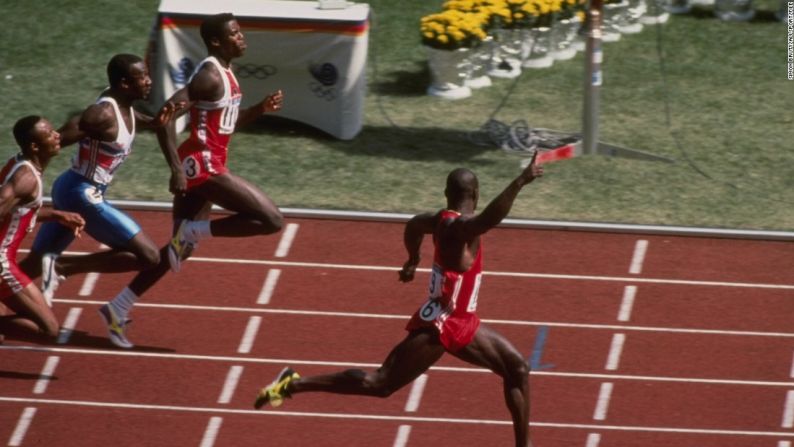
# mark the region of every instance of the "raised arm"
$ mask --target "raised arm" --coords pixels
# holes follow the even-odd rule
[[[469,219],[460,220],[458,231],[462,233],[460,235],[462,240],[469,241],[486,232],[500,223],[508,214],[511,209],[515,199],[523,187],[543,175],[543,170],[542,166],[536,164],[537,150],[532,158],[530,163],[498,196],[493,199],[481,213]]]
[[[260,102],[250,107],[240,111],[236,125],[238,127],[242,127],[252,122],[257,118],[262,115],[269,112],[275,112],[281,109],[283,102],[283,92],[280,90],[279,90],[267,96]]]
[[[420,249],[425,235],[433,233],[438,218],[438,214],[428,213],[423,213],[415,216],[407,222],[404,232],[404,245],[408,254],[408,259],[399,273],[399,279],[403,282],[408,282],[413,280],[416,269],[420,261]]]
[[[136,119],[155,131],[160,148],[171,172],[169,187],[170,192],[174,194],[183,194],[186,190],[186,180],[181,167],[177,151],[176,138],[175,117],[179,115],[184,109],[186,102],[179,99],[188,95],[180,90],[167,101],[160,110],[157,117],[152,117],[139,112],[135,111]]]

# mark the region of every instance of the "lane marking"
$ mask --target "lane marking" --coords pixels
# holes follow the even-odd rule
[[[251,316],[246,327],[243,337],[239,346],[237,352],[241,354],[246,354],[250,353],[255,339],[261,323],[262,318],[259,316]]]
[[[617,370],[622,352],[625,340],[625,334],[617,333],[613,335],[607,361],[605,368],[607,370]]]
[[[586,447],[598,447],[599,444],[601,439],[601,435],[598,433],[589,433],[587,439],[586,443]]]
[[[89,296],[92,294],[96,284],[99,278],[100,274],[96,272],[90,272],[86,274],[86,275],[83,283],[78,293],[79,296]]]
[[[516,277],[521,278],[571,280],[619,282],[658,284],[748,288],[794,290],[794,284],[744,283],[738,282],[716,281],[683,280],[654,278],[622,277],[589,275],[554,274],[542,273],[517,272],[483,271],[484,276]],[[353,270],[398,272],[401,267],[310,262],[300,262],[265,260],[228,258],[198,257],[191,256],[190,260],[196,262],[202,262],[226,264],[235,264],[292,267],[302,267]],[[75,255],[88,254],[88,252],[70,251],[63,254]],[[431,269],[425,268],[418,268],[416,272],[429,273]],[[26,250],[18,250],[22,253]]]
[[[222,404],[226,404],[230,403],[243,371],[243,366],[237,365],[232,365],[228,372],[220,395],[218,399],[217,403]]]
[[[553,368],[554,364],[542,364],[542,357],[544,348],[548,334],[548,326],[540,326],[537,331],[537,335],[535,341],[529,361],[530,370],[541,370]]]
[[[269,304],[277,283],[281,273],[281,269],[270,269],[267,275],[261,291],[257,299],[256,303],[261,305],[265,305]]]
[[[28,429],[37,410],[33,407],[26,407],[21,414],[16,426],[9,440],[8,446],[16,447],[21,446]]]
[[[621,304],[617,319],[620,321],[629,321],[633,307],[634,302],[637,290],[637,286],[631,285],[625,286]]]
[[[288,223],[284,231],[281,238],[274,255],[276,257],[286,257],[297,233],[300,224],[292,223]]]
[[[779,441],[778,443],[778,447],[791,447],[791,442],[789,441]]]
[[[790,373],[790,377],[794,378],[794,356],[792,359],[792,365]]]
[[[596,420],[605,420],[608,409],[612,391],[613,389],[613,383],[609,382],[603,382],[601,386],[598,397],[596,408],[594,412],[593,419]]]
[[[69,340],[76,326],[82,311],[82,308],[76,307],[72,307],[68,312],[63,324],[61,326],[57,340],[57,344],[66,344]]]
[[[221,417],[214,416],[210,418],[199,447],[212,447],[214,444],[216,439],[223,420]]]
[[[789,390],[785,399],[783,417],[781,425],[784,428],[794,428],[794,390]]]
[[[398,428],[397,434],[394,442],[393,447],[405,447],[407,444],[411,430],[411,425],[400,425]]]
[[[406,405],[404,410],[407,412],[416,412],[419,406],[424,389],[428,378],[427,374],[422,374],[415,379],[412,385]]]
[[[636,243],[629,270],[629,274],[641,274],[644,260],[647,251],[648,245],[648,240],[638,240]]]
[[[282,365],[286,364],[339,367],[346,368],[376,368],[383,365],[378,363],[315,361],[310,360],[217,356],[137,352],[130,352],[111,350],[96,350],[29,346],[16,346],[0,345],[0,350],[64,353],[90,355],[118,356],[162,359],[171,360],[186,360],[247,363]],[[794,382],[760,381],[748,380],[690,378],[638,375],[537,371],[531,371],[529,375],[583,379],[610,380],[621,380],[680,383],[778,387],[792,388]],[[479,368],[432,366],[429,371],[493,374],[488,370]]]
[[[140,410],[173,411],[189,413],[232,414],[249,415],[261,417],[308,417],[334,419],[384,421],[392,422],[447,423],[456,424],[512,426],[513,422],[509,420],[471,419],[451,418],[437,418],[408,416],[337,413],[299,412],[282,410],[276,411],[266,411],[217,407],[196,407],[108,402],[65,400],[26,398],[0,396],[0,402],[6,402],[73,406],[99,408],[107,408]],[[794,439],[794,433],[789,431],[764,431],[669,427],[608,425],[596,424],[581,424],[546,422],[530,422],[530,427],[561,428],[572,428],[585,430],[672,433],[721,435],[736,436],[736,435],[773,437]]]
[[[49,356],[45,362],[45,363],[37,381],[34,386],[33,391],[34,394],[41,394],[45,393],[48,386],[60,360],[60,356]]]
[[[789,338],[794,338],[794,333],[706,329],[698,329],[676,328],[645,326],[632,326],[604,324],[569,323],[540,321],[481,319],[485,323],[524,326],[539,326],[609,330],[699,334],[778,337]],[[406,320],[406,314],[380,314],[344,312],[297,310],[285,309],[228,307],[154,303],[136,303],[136,307],[146,307],[162,309],[193,310],[206,310],[216,312],[232,312],[315,316],[343,317]],[[64,299],[56,299],[55,302],[71,304],[104,305],[104,301]]]

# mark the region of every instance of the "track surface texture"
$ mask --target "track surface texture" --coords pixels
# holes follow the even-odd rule
[[[399,284],[396,273],[405,260],[400,223],[326,219],[289,219],[284,232],[268,237],[205,240],[179,274],[169,274],[133,309],[129,337],[137,346],[128,352],[111,346],[96,310],[127,283],[133,274],[78,275],[68,279],[57,292],[54,309],[64,328],[59,342],[47,345],[8,339],[0,347],[0,446],[101,446],[510,446],[513,433],[497,376],[447,356],[415,382],[386,399],[303,393],[276,409],[253,410],[254,394],[288,364],[305,376],[353,367],[375,368],[403,336],[406,319],[425,299],[433,245],[425,239],[421,268],[414,283]],[[531,364],[531,435],[535,447],[689,446],[694,447],[790,447],[794,442],[794,269],[794,243],[779,241],[497,228],[484,237],[485,271],[478,311],[481,319],[511,340]],[[171,223],[167,212],[136,211],[131,213],[155,241],[168,241]],[[69,248],[74,252],[91,252],[100,247],[87,236]]]

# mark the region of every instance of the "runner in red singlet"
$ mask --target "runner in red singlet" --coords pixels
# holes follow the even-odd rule
[[[173,213],[175,228],[173,240],[160,251],[160,263],[153,268],[141,272],[112,301],[125,303],[124,312],[118,311],[112,314],[108,326],[113,343],[120,347],[130,348],[134,345],[126,338],[127,313],[139,297],[163,277],[168,270],[179,271],[183,260],[190,255],[199,240],[210,236],[231,237],[244,237],[279,232],[282,226],[283,217],[273,201],[257,186],[229,171],[226,165],[229,141],[235,129],[251,122],[263,114],[280,110],[284,98],[280,90],[247,109],[240,109],[242,94],[231,68],[232,60],[243,55],[247,43],[233,14],[226,13],[211,16],[202,22],[200,32],[209,56],[199,63],[186,87],[176,92],[160,110],[170,109],[190,112],[190,137],[176,149],[173,126],[169,128],[170,137],[160,143],[172,172],[170,188],[174,194]],[[208,221],[212,204],[233,212],[227,216]]]
[[[84,226],[84,220],[76,213],[46,209],[39,212],[42,202],[42,173],[50,161],[60,150],[60,135],[47,120],[37,116],[28,116],[18,120],[14,127],[13,132],[21,152],[10,159],[0,171],[0,264],[0,294],[3,306],[11,310],[13,314],[0,317],[0,334],[58,336],[59,324],[43,297],[41,292],[25,273],[19,268],[17,261],[17,251],[23,239],[35,226],[37,215],[42,220],[56,220],[77,234]]]
[[[380,368],[369,372],[353,369],[331,374],[302,378],[290,368],[285,368],[271,384],[260,390],[254,405],[258,409],[267,403],[278,407],[286,397],[303,392],[323,392],[387,397],[421,375],[447,352],[467,362],[489,369],[503,378],[506,404],[512,416],[516,446],[529,446],[529,403],[528,364],[512,344],[496,331],[481,323],[475,314],[481,282],[483,247],[480,237],[506,217],[518,193],[524,186],[543,174],[543,168],[536,165],[534,156],[532,162],[516,179],[479,214],[475,214],[479,194],[478,181],[473,172],[462,168],[453,170],[448,176],[446,190],[447,208],[438,212],[417,215],[406,224],[404,241],[409,257],[400,272],[400,280],[405,282],[413,280],[419,260],[420,248],[425,234],[432,234],[435,250],[428,299],[412,317],[406,328],[409,332],[406,338],[393,349]]]

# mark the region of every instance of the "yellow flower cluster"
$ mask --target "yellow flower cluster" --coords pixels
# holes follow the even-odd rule
[[[447,0],[443,5],[443,12],[426,16],[421,19],[421,34],[423,44],[436,48],[453,50],[459,48],[475,46],[486,38],[488,30],[495,28],[524,28],[544,26],[550,26],[554,17],[565,19],[580,15],[584,10],[586,0]]]
[[[450,50],[475,46],[488,36],[483,26],[487,20],[487,15],[477,12],[467,12],[456,10],[446,10],[442,12],[426,16],[421,19],[420,28],[423,44],[434,48]]]

